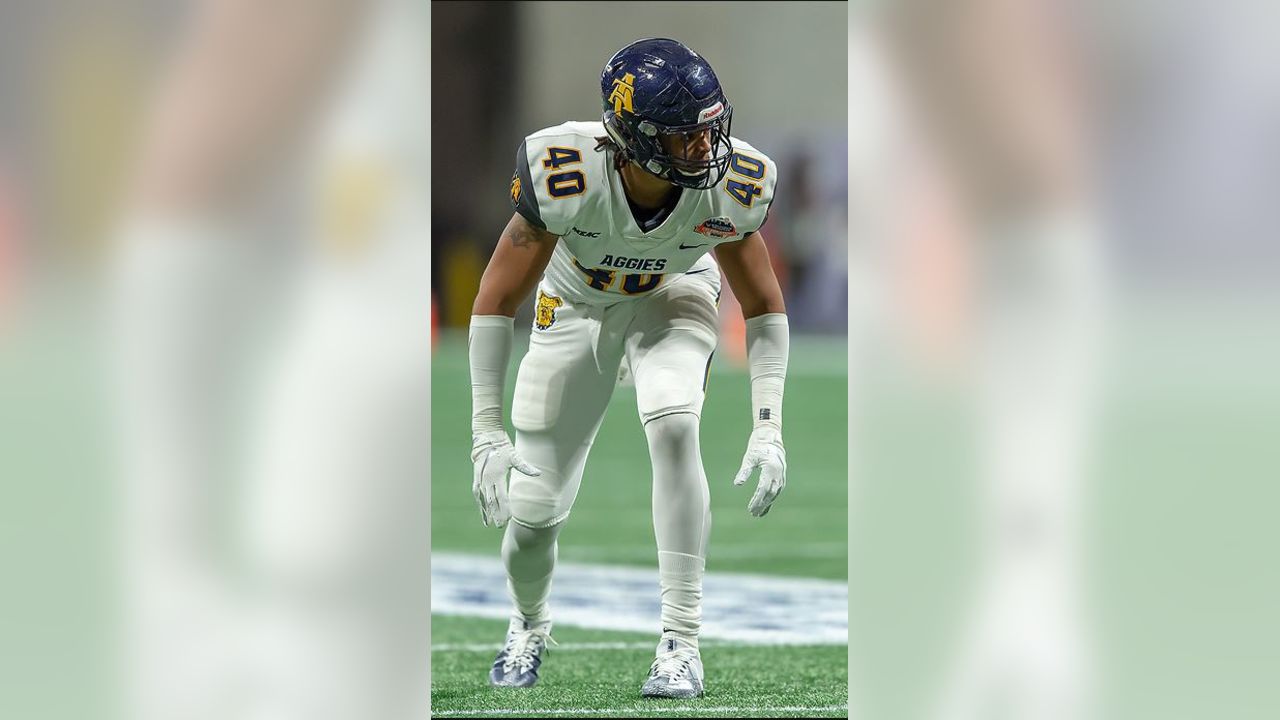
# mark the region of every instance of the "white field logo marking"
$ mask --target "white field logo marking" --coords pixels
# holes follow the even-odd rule
[[[848,585],[841,581],[708,572],[704,580],[702,637],[751,644],[847,644]],[[657,634],[660,628],[660,597],[656,568],[639,568],[558,562],[549,600],[556,625]],[[468,554],[432,553],[432,612],[436,614],[508,619],[512,608],[507,592],[505,571],[499,558]]]

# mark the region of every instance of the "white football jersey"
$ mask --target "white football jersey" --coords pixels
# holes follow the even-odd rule
[[[644,233],[633,217],[619,173],[613,169],[613,150],[597,150],[598,139],[606,134],[601,122],[569,122],[530,134],[520,146],[510,194],[517,211],[534,224],[561,237],[543,279],[543,285],[570,302],[600,304],[638,297],[687,272],[720,272],[709,251],[720,243],[738,241],[762,227],[774,195],[777,168],[772,160],[738,138],[730,138],[734,151],[728,171],[715,187],[705,190],[683,189],[675,208],[655,227]]]

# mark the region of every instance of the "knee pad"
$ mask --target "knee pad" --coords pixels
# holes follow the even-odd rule
[[[705,395],[705,389],[711,362],[711,351],[714,347],[714,338],[705,338],[702,333],[684,332],[662,343],[663,350],[650,349],[631,366],[635,378],[638,411],[643,424],[664,416],[676,414],[700,415]]]
[[[689,410],[672,412],[655,417],[644,425],[654,463],[692,456],[696,460],[698,452],[699,424],[699,417]]]
[[[503,543],[503,552],[504,558],[513,551],[537,550],[547,548],[555,543],[564,524],[555,524],[540,528],[530,528],[518,522],[511,522],[504,534]]]
[[[695,416],[700,415],[705,395],[705,388],[710,366],[710,354],[699,349],[682,348],[671,352],[660,360],[652,356],[646,357],[633,370],[636,376],[637,406],[642,422],[646,424],[659,417],[683,413]]]
[[[563,486],[556,472],[541,466],[542,474],[534,478],[512,468],[508,495],[512,521],[529,529],[544,529],[562,522],[568,517],[572,500],[563,498],[562,493],[554,489]]]
[[[645,426],[653,472],[655,492],[675,493],[691,502],[696,497],[706,496],[708,491],[700,454],[699,439],[699,421],[698,416],[685,412],[663,416],[653,420]],[[702,497],[702,505],[707,501]]]

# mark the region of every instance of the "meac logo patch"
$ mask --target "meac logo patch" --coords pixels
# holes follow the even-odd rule
[[[631,73],[627,73],[621,78],[615,78],[613,90],[607,101],[613,103],[615,113],[621,113],[624,109],[628,112],[633,112],[634,75]]]

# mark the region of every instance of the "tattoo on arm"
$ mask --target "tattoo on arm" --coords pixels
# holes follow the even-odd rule
[[[514,247],[528,247],[539,244],[546,241],[548,234],[526,223],[513,223],[508,229],[507,234],[511,242]]]

